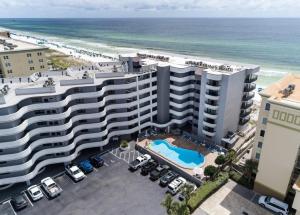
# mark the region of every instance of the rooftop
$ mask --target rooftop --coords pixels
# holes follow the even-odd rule
[[[44,47],[30,43],[25,42],[18,40],[13,39],[11,38],[0,36],[0,53],[6,52],[19,51],[29,50],[36,49],[40,49],[44,48]]]
[[[287,74],[287,75],[277,82],[270,85],[258,94],[262,96],[268,97],[270,100],[283,103],[299,103],[300,101],[300,75],[291,74]]]

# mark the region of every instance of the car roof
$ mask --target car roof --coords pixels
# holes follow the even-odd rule
[[[45,186],[48,186],[53,183],[55,183],[53,179],[49,177],[44,179],[41,181],[47,185]]]
[[[77,166],[74,166],[70,167],[70,169],[71,171],[75,171],[79,169]]]
[[[288,204],[285,203],[273,197],[271,197],[270,200],[270,202],[275,204],[285,209],[289,208],[288,207]]]
[[[14,200],[14,201],[18,202],[22,201],[26,201],[23,195],[19,194],[21,195],[18,195],[13,198]]]
[[[33,193],[39,191],[40,191],[39,187],[35,185],[35,186],[30,187],[29,190]]]

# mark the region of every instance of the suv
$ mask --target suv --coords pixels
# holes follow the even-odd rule
[[[146,163],[146,164],[142,166],[141,170],[141,174],[144,175],[146,175],[151,171],[158,166],[158,164],[155,160],[151,159]]]
[[[279,214],[286,215],[288,215],[288,204],[285,203],[273,197],[265,196],[261,196],[258,201],[259,205],[260,205],[273,211]]]
[[[30,186],[27,190],[27,191],[30,197],[33,201],[36,201],[42,198],[43,198],[43,194],[39,186],[37,185],[34,185]]]
[[[11,201],[11,203],[15,210],[18,211],[26,207],[27,207],[28,203],[23,195],[20,194],[20,195],[14,197]]]
[[[89,159],[91,163],[94,167],[98,168],[104,165],[104,161],[101,157],[100,155],[95,155],[89,158]]]
[[[93,167],[89,160],[84,160],[79,163],[79,168],[86,174],[93,172]]]
[[[58,186],[52,178],[48,177],[41,180],[42,189],[43,188],[49,196],[51,198],[53,198],[59,195],[62,191],[61,187]]]
[[[147,154],[139,156],[136,159],[129,164],[129,169],[132,170],[136,170],[140,167],[147,163],[151,158],[151,156]]]
[[[168,171],[168,173],[163,176],[160,180],[160,185],[163,187],[167,186],[171,181],[178,177],[178,174],[172,171]]]
[[[70,164],[72,165],[65,166],[67,167],[65,168],[68,175],[76,182],[77,182],[84,179],[86,177],[84,173],[77,167],[79,166],[74,165]]]
[[[167,173],[170,169],[171,168],[167,165],[160,165],[150,172],[150,178],[153,182],[154,181],[158,179]]]
[[[184,178],[180,177],[179,177],[175,179],[168,185],[168,192],[172,194],[173,195],[174,195],[185,185],[186,181]]]

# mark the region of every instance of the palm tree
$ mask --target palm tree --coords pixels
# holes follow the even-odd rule
[[[164,199],[162,203],[161,201],[161,205],[166,208],[167,213],[168,215],[172,215],[173,213],[172,214],[173,208],[173,203],[174,205],[173,200],[173,199],[171,195],[169,194],[167,194]]]
[[[176,215],[190,215],[190,211],[188,206],[186,205],[188,204],[179,204],[179,206],[178,206],[176,211]]]
[[[185,204],[187,205],[190,198],[192,197],[194,189],[194,186],[190,184],[186,184],[182,189],[182,195],[183,195],[185,200]]]
[[[247,160],[246,160],[244,168],[244,174],[246,178],[247,178],[249,183],[251,182],[252,178],[252,173],[256,173],[258,165],[258,162],[257,162],[253,160],[249,159]]]

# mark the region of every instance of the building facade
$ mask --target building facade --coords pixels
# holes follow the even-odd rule
[[[289,74],[277,83],[271,85],[261,92],[260,93],[262,100],[254,146],[252,155],[252,159],[259,162],[257,175],[255,181],[255,190],[266,195],[271,195],[283,200],[286,199],[293,198],[295,192],[292,187],[300,173],[300,94],[300,76],[293,75]]]
[[[34,73],[48,70],[47,61],[45,53],[48,49],[43,47],[28,43],[23,42],[21,41],[15,40],[9,37],[0,36],[0,77],[9,78],[16,77],[29,76]]]
[[[252,99],[247,97],[252,89],[258,67],[248,68],[231,71],[224,71],[217,69],[208,69],[186,63],[176,65],[169,63],[153,63],[138,61],[133,64],[130,58],[123,58],[124,63],[110,67],[104,67],[98,70],[88,68],[55,72],[47,72],[40,74],[35,74],[33,79],[2,79],[2,88],[0,98],[0,185],[5,185],[22,182],[28,182],[47,166],[53,164],[70,162],[77,157],[81,150],[92,148],[98,148],[106,145],[115,137],[122,138],[129,135],[136,136],[141,132],[151,127],[159,128],[182,127],[188,127],[200,140],[209,139],[212,144],[221,144],[221,138],[225,136],[228,131],[234,132],[249,119],[242,114],[252,106],[243,106]]]

